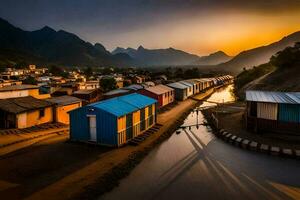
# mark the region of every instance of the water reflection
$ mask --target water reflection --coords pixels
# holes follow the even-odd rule
[[[101,197],[100,199],[198,199],[285,199],[289,197],[273,187],[274,183],[279,182],[299,186],[300,175],[298,170],[300,165],[297,161],[290,161],[283,163],[277,158],[262,155],[258,156],[253,153],[239,150],[216,139],[212,133],[210,128],[205,126],[201,126],[197,129],[194,125],[192,128],[182,129],[180,134],[174,134],[167,140],[157,147],[133,170],[129,176],[121,181],[120,185],[111,192]],[[229,86],[224,89],[219,90],[207,100],[217,102],[227,102],[235,99],[231,92],[232,86]],[[196,124],[197,117],[196,112],[189,115],[184,122],[184,125]],[[200,124],[204,120],[203,116],[200,111],[198,118]],[[206,102],[200,106],[214,105]],[[281,169],[288,168],[284,172]]]

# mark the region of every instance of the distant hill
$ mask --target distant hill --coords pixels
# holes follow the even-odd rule
[[[181,65],[205,65],[203,66],[215,65],[229,61],[233,57],[228,56],[228,55],[221,51],[216,52],[209,55],[201,57],[196,55],[172,48],[164,49],[145,49],[144,47],[140,46],[138,49],[117,47],[116,49],[112,51],[112,54],[121,53],[125,53],[136,60],[136,61],[142,65],[172,65],[176,66]]]
[[[280,51],[289,46],[293,46],[295,43],[300,41],[300,32],[296,32],[292,34],[285,37],[279,41],[266,46],[264,46],[242,52],[229,61],[225,63],[216,66],[219,68],[232,72],[236,74],[240,72],[245,67],[247,68],[260,65],[269,62],[270,58],[275,54]]]
[[[195,62],[200,58],[196,55],[192,54],[179,50],[173,48],[161,49],[147,49],[142,46],[141,46],[137,49],[130,48],[124,49],[126,48],[117,47],[112,53],[112,54],[121,53],[125,53],[127,54],[136,60],[136,62],[140,64],[140,65],[149,66],[171,65],[175,66],[184,65],[189,65]]]
[[[192,64],[203,65],[216,65],[227,62],[228,61],[232,59],[234,57],[229,56],[225,53],[223,51],[220,51],[213,53],[207,56],[203,56],[201,57],[194,63]]]
[[[104,46],[98,43],[94,45],[84,41],[74,34],[62,30],[56,31],[47,26],[39,30],[33,31],[25,31],[12,25],[8,22],[0,18],[0,58],[3,59],[1,64],[14,64],[18,62],[41,63],[46,64],[53,63],[68,66],[96,66],[127,65],[134,64],[132,58],[126,54],[119,54],[113,55],[108,51],[106,50]]]

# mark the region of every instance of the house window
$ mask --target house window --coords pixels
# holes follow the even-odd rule
[[[45,111],[46,110],[42,109],[40,110],[39,111],[39,118],[41,118],[45,116]]]

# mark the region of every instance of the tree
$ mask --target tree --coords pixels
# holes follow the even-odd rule
[[[199,78],[199,72],[198,68],[193,68],[191,69],[187,69],[184,73],[184,78],[190,79],[193,78]]]
[[[173,78],[173,72],[171,67],[167,67],[167,69],[166,67],[163,73],[163,74],[167,76],[169,80],[170,79]]]
[[[30,76],[28,76],[24,81],[23,79],[23,83],[26,84],[36,85],[37,83],[36,79],[34,77]]]
[[[100,85],[103,91],[106,92],[110,91],[111,90],[116,89],[116,82],[114,78],[104,78],[100,79]]]
[[[107,67],[105,67],[102,71],[102,72],[104,75],[108,75],[112,73],[113,72],[111,68]]]
[[[17,62],[14,67],[17,69],[22,69],[27,68],[29,64],[25,61],[19,61],[21,62]]]
[[[175,78],[183,78],[183,69],[181,68],[176,68],[174,75],[175,75]]]
[[[294,47],[288,47],[285,49],[279,52],[275,55],[271,57],[270,62],[272,64],[280,68],[286,68],[290,67],[299,66],[300,60],[300,44],[298,43],[296,43]]]
[[[68,75],[68,73],[66,72],[61,68],[55,65],[51,65],[49,69],[49,72],[54,75],[57,76],[67,77]]]
[[[93,69],[91,67],[87,67],[84,71],[84,73],[86,76],[88,78],[93,75]]]

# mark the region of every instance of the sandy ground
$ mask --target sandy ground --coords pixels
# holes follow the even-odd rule
[[[32,132],[28,133],[10,134],[0,136],[0,156],[2,156],[10,153],[30,146],[34,144],[49,138],[55,137],[55,136],[68,133],[68,127],[64,127],[62,128],[57,128],[41,131]]]
[[[258,142],[263,144],[267,144],[284,148],[293,148],[300,149],[300,141],[298,136],[290,136],[272,133],[267,133],[259,134],[251,132],[246,130],[246,127],[243,115],[244,114],[245,104],[241,102],[236,102],[238,103],[233,103],[221,106],[217,109],[217,116],[219,120],[219,128],[225,129],[229,132],[242,137],[246,139],[254,140]],[[216,109],[211,109],[206,111],[207,114],[210,115],[212,111],[216,111]]]
[[[197,101],[190,99],[174,105],[170,109],[158,115],[158,123],[163,125],[157,133],[152,135],[144,142],[138,146],[127,146],[118,149],[80,144],[68,143],[68,135],[59,135],[42,140],[34,144],[27,148],[0,157],[0,196],[5,199],[55,199],[72,199],[80,197],[81,194],[85,193],[90,186],[98,187],[99,180],[110,172],[114,168],[125,162],[135,154],[135,153],[145,151],[155,144],[162,135],[178,126],[176,120],[182,119],[182,115],[197,105]]]

